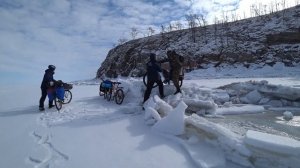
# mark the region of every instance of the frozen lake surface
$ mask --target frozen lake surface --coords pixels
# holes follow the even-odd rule
[[[208,120],[221,125],[240,135],[245,135],[248,130],[252,130],[273,134],[279,135],[292,138],[300,141],[300,113],[298,113],[294,116],[293,120],[289,121],[284,120],[283,117],[282,112],[266,111],[266,112],[254,114],[250,114],[228,115],[224,116],[224,118],[207,118]]]
[[[300,141],[299,109],[292,109],[294,114],[293,119],[289,121],[283,120],[283,113],[287,108],[266,110],[251,114],[218,115],[214,116],[205,115],[203,119],[189,118],[200,125],[198,129],[206,129],[208,133],[220,138],[218,142],[214,140],[205,140],[206,136],[198,138],[189,132],[181,136],[173,136],[158,131],[164,130],[175,133],[182,130],[183,118],[170,118],[165,122],[155,126],[155,129],[145,121],[144,112],[141,107],[141,103],[143,96],[143,85],[141,79],[130,79],[119,79],[125,87],[126,96],[122,105],[117,105],[113,102],[108,102],[98,95],[99,81],[86,81],[80,82],[72,88],[73,98],[71,103],[64,106],[59,114],[55,109],[46,109],[46,113],[40,113],[37,106],[40,95],[39,86],[5,86],[0,88],[0,95],[5,98],[0,103],[0,122],[1,132],[0,147],[4,157],[0,159],[0,167],[70,167],[74,168],[85,167],[123,167],[134,167],[138,165],[145,168],[156,167],[206,167],[244,168],[239,163],[242,156],[244,160],[244,165],[247,165],[250,157],[256,157],[261,155],[250,155],[244,148],[246,142],[258,146],[266,143],[272,149],[287,153],[292,157],[276,167],[284,167],[289,166],[294,168],[298,161],[290,162],[294,157],[293,153],[289,153],[291,147],[298,156],[297,149],[288,145],[278,149],[279,144],[267,141],[271,138],[264,139],[258,132],[270,135],[278,135]],[[196,79],[184,80],[183,91],[187,92],[193,89],[192,96],[196,95],[200,97],[209,92],[214,92],[218,87],[238,82],[257,81],[267,80],[270,84],[296,87],[300,86],[300,78],[242,78]],[[278,155],[272,155],[264,157],[261,162],[252,163],[256,167],[265,166],[278,159]],[[174,87],[171,85],[165,87],[171,99]],[[157,93],[157,88],[153,88],[153,94]],[[250,134],[248,130],[257,131]],[[172,127],[176,130],[167,130]],[[183,96],[183,100],[189,98]],[[189,117],[193,115],[185,113]],[[236,153],[231,151],[240,151]]]

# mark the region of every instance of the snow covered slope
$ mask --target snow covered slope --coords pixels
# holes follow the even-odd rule
[[[190,70],[201,68],[205,69],[213,66],[222,69],[228,66],[233,67],[242,66],[246,69],[250,67],[262,68],[266,65],[273,66],[277,61],[288,66],[294,66],[300,63],[300,34],[299,30],[300,26],[300,19],[299,15],[300,9],[300,5],[268,15],[261,16],[233,22],[225,22],[215,25],[211,25],[204,27],[199,27],[195,29],[195,43],[192,37],[193,33],[190,29],[170,32],[130,41],[124,44],[118,46],[110,50],[105,60],[102,64],[98,71],[97,77],[101,76],[102,72],[111,77],[118,75],[127,76],[142,76],[146,70],[144,66],[150,52],[156,53],[159,59],[166,57],[166,51],[170,49],[174,50],[178,53],[185,57],[186,68]]]

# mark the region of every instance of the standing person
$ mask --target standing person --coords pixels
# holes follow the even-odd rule
[[[176,92],[173,94],[181,93],[181,90],[179,84],[179,80],[180,74],[182,70],[183,64],[183,57],[179,55],[174,51],[168,50],[167,52],[167,56],[169,60],[170,64],[170,78],[173,82],[175,87],[176,87]]]
[[[39,109],[40,111],[44,111],[45,110],[44,106],[44,102],[47,96],[47,89],[54,85],[55,80],[54,80],[53,76],[55,72],[54,71],[56,67],[53,65],[49,65],[47,70],[45,70],[45,73],[42,81],[41,86],[42,95],[39,102]],[[53,100],[49,100],[49,108],[51,108],[55,105],[53,105]]]
[[[158,64],[156,60],[156,55],[152,53],[150,55],[150,60],[147,64],[147,87],[144,96],[144,102],[146,102],[150,96],[154,83],[156,83],[158,84],[160,96],[163,98],[164,96],[163,85],[163,81],[162,83],[161,77],[159,73],[160,72],[162,72],[161,68]]]

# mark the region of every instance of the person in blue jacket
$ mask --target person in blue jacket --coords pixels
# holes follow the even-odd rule
[[[156,83],[158,84],[160,96],[163,98],[164,96],[163,83],[160,76],[159,72],[162,72],[162,70],[160,66],[157,62],[156,59],[156,55],[153,53],[151,53],[150,56],[150,61],[146,64],[147,68],[147,86],[144,96],[144,102],[147,101],[150,96],[154,83]]]
[[[40,89],[41,88],[42,95],[39,102],[39,109],[40,111],[44,111],[45,110],[44,106],[44,102],[47,96],[47,89],[51,87],[52,86],[54,86],[55,81],[53,77],[53,76],[55,72],[54,72],[56,68],[54,65],[49,65],[47,70],[45,70],[45,72],[41,85]],[[55,105],[53,105],[53,100],[49,100],[49,108],[51,108]]]

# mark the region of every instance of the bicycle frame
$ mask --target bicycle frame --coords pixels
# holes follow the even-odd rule
[[[122,83],[118,82],[112,82],[111,95],[112,93],[113,100],[115,98],[116,94],[116,92],[117,90],[123,88],[118,86]]]

